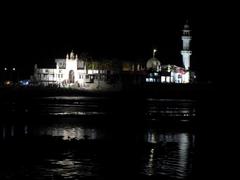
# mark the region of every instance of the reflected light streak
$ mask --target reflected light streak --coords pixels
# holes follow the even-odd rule
[[[185,133],[181,133],[179,136],[179,164],[183,171],[184,170],[185,170],[187,165],[188,151],[189,146],[189,142],[188,135]]]
[[[150,151],[149,160],[148,158],[148,163],[146,165],[146,171],[147,175],[151,176],[152,175],[154,174],[154,153],[155,149],[153,147]]]
[[[191,162],[189,162],[189,156],[190,146],[194,144],[194,135],[192,141],[190,141],[189,133],[162,133],[158,131],[153,129],[149,129],[146,133],[146,140],[148,143],[152,143],[150,151],[146,155],[146,160],[144,169],[144,173],[149,176],[160,174],[164,175],[168,175],[175,178],[184,179],[188,174],[191,170],[191,165],[190,167]]]
[[[65,115],[104,115],[104,113],[102,112],[81,112],[77,111],[79,112],[61,112],[49,113],[49,115],[56,115],[56,116],[60,115],[64,116]]]
[[[74,165],[74,161],[71,159],[65,159],[61,161],[57,161],[56,164],[64,166],[73,166]]]
[[[97,139],[98,136],[97,135],[96,129],[86,128],[87,129],[80,127],[50,127],[46,130],[44,131],[40,130],[40,134],[43,135],[49,135],[57,137],[62,137],[63,140],[92,140]]]

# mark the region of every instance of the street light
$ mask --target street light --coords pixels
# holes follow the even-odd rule
[[[7,71],[7,68],[5,66],[4,70]]]
[[[11,70],[15,71],[17,69],[15,67]]]

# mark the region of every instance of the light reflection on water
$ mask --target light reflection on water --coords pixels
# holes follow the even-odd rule
[[[187,118],[191,118],[196,117],[197,114],[196,109],[196,102],[192,100],[186,99],[158,99],[148,98],[147,100],[146,111],[146,115],[148,120],[157,120],[162,117],[174,117]]]
[[[45,155],[44,157],[38,158],[38,154],[21,155],[24,157],[15,159],[13,164],[6,163],[4,167],[1,168],[0,175],[0,179],[9,179],[13,180],[18,179],[32,179],[36,180],[55,179],[77,179],[85,177],[95,177],[99,176],[99,172],[101,168],[101,166],[97,160],[95,155],[90,153],[80,153],[73,151],[69,151],[65,152],[56,152],[54,156],[49,157],[49,155]]]
[[[82,116],[93,115],[103,115],[106,113],[100,112],[82,112],[76,111],[78,112],[58,112],[52,113],[52,112],[48,114],[51,115],[59,116],[70,115]]]
[[[80,140],[87,139],[91,140],[98,139],[102,138],[102,133],[101,135],[100,130],[97,130],[93,128],[75,127],[71,126],[61,127],[57,127],[51,126],[53,127],[44,127],[40,129],[39,130],[39,134],[42,135],[49,135],[55,137],[62,137],[64,141],[65,140]]]
[[[155,130],[149,128],[145,134],[145,142],[148,143],[147,147],[142,156],[142,162],[143,160],[142,169],[142,173],[149,176],[156,175],[163,175],[175,178],[183,179],[191,174],[192,170],[192,158],[191,156],[193,152],[194,144],[194,135],[190,133],[180,132],[173,133],[168,133]]]
[[[107,114],[109,106],[107,98],[97,97],[69,97],[49,97],[37,99],[33,102],[27,103],[22,106],[16,103],[7,103],[9,108],[15,112],[22,111],[26,113],[31,113],[35,115],[36,119],[32,118],[30,122],[39,121],[36,126],[24,122],[16,125],[10,124],[0,124],[0,130],[2,137],[1,141],[6,141],[14,137],[39,137],[43,136],[56,137],[60,137],[65,142],[73,140],[90,140],[94,142],[100,139],[108,138],[112,141],[116,141],[121,140],[121,135],[114,135],[120,139],[109,138],[105,130],[101,128],[82,124],[81,120],[91,118],[96,115],[97,122],[102,122],[104,119],[103,115]],[[187,132],[163,131],[157,128],[147,128],[143,135],[144,145],[137,149],[140,153],[141,166],[138,173],[150,176],[161,175],[181,179],[188,177],[192,170],[192,155],[194,152],[194,133]],[[43,161],[37,163],[29,162],[32,166],[30,169],[28,164],[22,165],[18,165],[25,168],[26,175],[33,178],[39,176],[38,180],[52,178],[56,175],[60,175],[66,179],[77,179],[82,177],[99,175],[97,171],[103,167],[102,162],[97,162],[95,153],[99,150],[95,148],[95,152],[85,152],[79,156],[72,149],[68,152],[61,152],[55,157],[52,155],[43,157]],[[184,99],[180,100],[172,99],[147,99],[146,104],[141,104],[145,107],[145,120],[158,120],[164,117],[175,117],[180,121],[189,121],[181,117],[194,117],[198,116],[194,101]],[[40,118],[38,120],[37,115],[51,115],[55,122],[45,121],[42,125]],[[123,147],[125,153],[132,150],[127,145]],[[115,150],[116,156],[124,156],[123,152]],[[112,114],[112,121],[117,121],[118,114]],[[66,116],[66,119],[57,122],[58,117]],[[18,173],[13,168],[10,173],[14,174],[18,177]],[[124,108],[113,113],[124,113]],[[78,120],[73,122],[72,114]],[[114,132],[113,127],[109,127],[110,132]],[[108,147],[111,149],[111,142],[109,141]],[[115,132],[124,132],[124,129],[122,129]],[[121,126],[121,128],[129,128],[126,124],[127,127]],[[132,129],[132,132],[136,132],[136,129]],[[128,164],[128,158],[124,162]],[[90,147],[84,147],[87,149]]]
[[[0,109],[1,109],[3,113],[9,114],[14,113],[25,114],[50,115],[59,115],[63,116],[72,115],[76,116],[83,115],[102,115],[106,114],[109,110],[108,111],[109,98],[103,97],[98,97],[76,96],[53,96],[51,97],[41,97],[31,99],[27,99],[23,101],[13,100],[15,99],[5,100],[0,103]]]
[[[21,103],[13,101],[14,102],[1,102],[2,108],[5,109],[4,112],[32,114],[56,116],[100,116],[108,114],[115,105],[111,104],[116,102],[111,99],[104,97],[100,97],[68,96],[54,96],[50,97],[36,98],[31,101],[21,102]],[[186,119],[193,118],[197,116],[196,101],[191,100],[187,99],[162,99],[146,98],[146,104],[142,104],[145,106],[145,115],[147,120],[161,120],[161,118],[168,118],[174,117]]]
[[[144,141],[145,145],[136,150],[140,152],[141,166],[139,170],[140,173],[148,176],[155,176],[162,175],[179,179],[183,179],[191,174],[192,168],[192,156],[195,142],[194,141],[195,137],[193,133],[187,132],[177,132],[173,131],[168,132],[160,130],[157,128],[146,128],[144,135]],[[74,155],[74,151],[70,151],[66,154],[64,151],[54,158],[54,156],[44,157],[44,162],[39,162],[33,165],[33,169],[24,166],[24,168],[35,176],[34,173],[41,172],[43,177],[50,177],[56,174],[59,174],[65,178],[75,178],[83,176],[93,176],[97,175],[96,169],[101,170],[102,164],[96,161],[95,152],[90,152],[93,150],[89,148],[89,151],[86,155],[86,151],[81,157]],[[43,136],[47,135],[53,137],[60,137],[64,140],[96,140],[105,137],[105,133],[102,129],[80,126],[81,125],[51,124],[53,125],[32,129],[26,125],[20,128],[16,126],[2,126],[1,131],[3,135],[3,139],[7,139],[7,136],[12,137],[17,136],[21,133],[26,136]],[[117,156],[125,156],[120,152],[116,151],[110,153],[116,153]],[[128,146],[124,147],[128,153]],[[126,159],[125,163],[128,163],[129,159]],[[111,143],[110,141],[108,146],[111,147]]]
[[[41,102],[37,108],[33,109],[33,112],[37,112],[41,114],[60,116],[72,115],[76,116],[91,115],[102,115],[106,114],[106,110],[103,109],[103,107],[100,102],[96,101],[92,102],[91,100],[93,99],[85,99],[85,101],[69,101],[69,98],[67,102],[65,100],[64,98],[63,101],[56,103],[45,102]]]
[[[76,156],[75,154],[70,152],[71,153],[65,153],[61,159],[48,159],[46,163],[47,163],[49,167],[47,171],[49,171],[41,173],[50,176],[54,176],[58,175],[64,178],[65,179],[72,179],[91,176],[97,175],[98,168],[100,168],[99,164],[93,159],[95,159],[94,155],[89,157],[86,155],[84,155],[88,157],[74,157]],[[43,169],[46,170],[46,168]]]
[[[99,99],[97,100],[102,99],[106,99],[106,97],[99,97],[83,96],[50,96],[48,97],[43,97],[39,98],[42,99],[57,100],[89,100],[93,99],[94,100]]]
[[[17,127],[13,125],[9,126],[2,126],[0,130],[1,133],[2,131],[2,139],[5,139],[9,137],[20,136],[33,136],[31,135],[38,136],[45,136],[58,137],[62,137],[63,140],[91,140],[102,139],[104,136],[104,132],[100,129],[95,128],[91,127],[86,127],[79,125],[67,124],[55,124],[51,125],[38,127],[29,127],[28,125],[20,126]]]

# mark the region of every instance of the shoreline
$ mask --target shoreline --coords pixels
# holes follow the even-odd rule
[[[116,97],[123,96],[144,97],[142,96],[148,97],[171,98],[200,98],[206,96],[212,96],[214,89],[214,84],[161,84],[159,85],[132,86],[125,88],[121,90],[89,90],[69,88],[63,88],[41,87],[0,87],[0,98],[15,97],[28,97],[61,96],[96,96]]]

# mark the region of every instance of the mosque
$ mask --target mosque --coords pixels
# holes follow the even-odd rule
[[[181,67],[174,65],[162,65],[161,63],[155,56],[156,49],[153,50],[153,57],[147,61],[146,65],[147,75],[145,81],[151,83],[189,83],[193,82],[193,78],[195,77],[194,72],[191,72],[190,67],[190,57],[192,53],[190,49],[190,42],[192,38],[190,34],[191,30],[188,24],[185,24],[183,30],[182,39],[183,45],[181,53],[182,57],[182,61],[183,67]]]
[[[119,78],[119,71],[112,69],[106,65],[102,65],[91,62],[87,62],[87,59],[84,60],[80,58],[72,51],[70,54],[67,54],[65,59],[55,59],[56,68],[39,68],[35,64],[34,70],[34,74],[32,78],[32,82],[36,85],[44,86],[63,87],[68,87],[84,89],[89,89],[93,90],[96,89],[109,89],[113,88],[119,89],[121,85]]]
[[[181,52],[182,58],[182,62],[183,68],[175,65],[162,65],[160,61],[155,56],[157,50],[155,48],[153,51],[153,56],[145,63],[140,63],[124,62],[117,68],[112,68],[112,66],[103,66],[100,62],[95,65],[80,57],[72,51],[70,54],[67,54],[65,59],[55,59],[56,67],[54,68],[39,68],[36,64],[34,68],[34,73],[31,79],[34,85],[46,86],[67,87],[72,87],[81,89],[118,89],[122,88],[124,76],[126,77],[127,81],[132,82],[139,84],[148,84],[171,83],[185,84],[193,82],[195,77],[194,73],[190,67],[190,57],[192,53],[190,49],[191,35],[191,31],[187,22],[184,26],[181,39],[182,39],[182,48]]]

